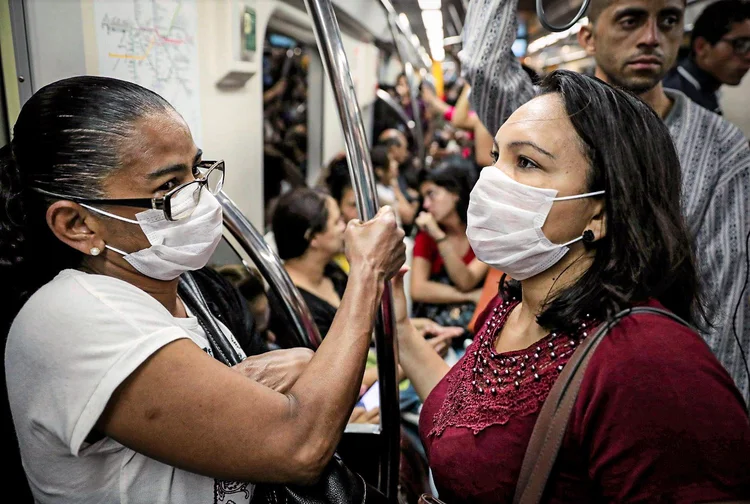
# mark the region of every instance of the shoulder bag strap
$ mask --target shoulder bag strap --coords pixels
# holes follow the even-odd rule
[[[571,412],[574,405],[587,367],[591,357],[604,336],[625,317],[633,314],[648,313],[666,316],[679,323],[693,329],[688,323],[671,312],[651,307],[636,307],[624,310],[602,325],[594,334],[578,347],[556,381],[543,405],[533,431],[523,462],[513,501],[514,504],[534,504],[540,502],[563,440]]]
[[[229,366],[232,366],[242,361],[242,359],[219,326],[213,315],[210,311],[197,283],[190,273],[183,273],[180,278],[179,283],[179,290],[184,302],[188,304],[190,308],[194,313],[205,333],[215,355],[215,358]]]

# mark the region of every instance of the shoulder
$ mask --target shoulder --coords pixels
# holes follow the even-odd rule
[[[680,90],[682,91],[684,87],[684,78],[680,74],[676,67],[669,71],[663,80],[663,84],[666,88]]]
[[[430,259],[437,248],[437,245],[430,235],[424,231],[419,231],[415,237],[414,250],[414,255],[417,257],[422,257]]]
[[[174,324],[171,314],[152,297],[140,289],[124,281],[109,276],[88,274],[73,270],[65,270],[31,296],[22,308],[12,324],[8,338],[8,352],[19,344],[27,347],[42,346],[48,351],[52,347],[60,347],[79,339],[92,338],[98,333],[101,340],[118,333],[134,339]]]
[[[747,139],[739,128],[721,116],[697,104],[681,92],[673,89],[665,89],[666,94],[674,101],[673,108],[664,120],[670,130],[678,150],[683,168],[691,172],[698,172],[720,178],[716,181],[720,183],[750,169],[750,146]]]
[[[665,120],[669,126],[673,122],[671,119],[675,116],[679,116],[685,119],[686,123],[684,127],[691,128],[689,127],[697,128],[701,126],[709,128],[709,135],[703,140],[710,143],[729,144],[743,143],[747,146],[747,140],[741,130],[735,125],[723,117],[693,101],[680,90],[672,89],[668,89],[664,91],[674,102],[674,110],[672,110]]]
[[[668,416],[678,412],[688,414],[692,408],[705,409],[715,406],[742,407],[742,400],[730,376],[712,353],[707,345],[695,331],[663,315],[651,314],[635,314],[625,318],[606,335],[592,357],[584,378],[579,399],[585,398],[586,403],[577,405],[587,408],[602,406],[607,408],[636,407],[657,416],[662,413]],[[661,307],[657,302],[651,306]]]
[[[419,245],[428,247],[432,247],[436,245],[430,234],[425,231],[419,231],[414,238],[414,246]]]
[[[727,373],[695,332],[663,316],[647,314],[639,314],[624,318],[602,341],[589,362],[568,426],[568,446],[585,453],[589,477],[600,485],[606,501],[645,501],[694,502],[698,500],[721,501],[737,495],[748,483],[747,465],[750,461],[750,429],[742,397]]]

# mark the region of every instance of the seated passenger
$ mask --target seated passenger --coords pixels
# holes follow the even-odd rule
[[[280,198],[273,219],[273,227],[279,254],[290,277],[299,290],[312,315],[321,336],[325,338],[331,326],[347,285],[347,275],[332,261],[343,248],[344,223],[338,206],[333,198],[315,190],[303,188],[294,190]],[[461,334],[453,328],[445,328],[424,318],[413,321],[423,337],[430,337],[430,347],[444,354],[452,339]],[[373,355],[362,382],[365,390],[377,380],[377,372]],[[272,327],[276,332],[283,331],[281,321],[272,316]]]
[[[279,199],[272,221],[272,226],[279,256],[284,262],[284,266],[293,282],[298,288],[312,314],[321,336],[325,337],[330,329],[347,285],[347,275],[332,261],[335,256],[344,250],[344,231],[346,227],[334,198],[312,189],[302,188],[287,193]]]
[[[304,349],[280,350],[245,359],[231,368],[210,341],[221,338],[227,351],[239,360],[245,355],[219,320],[205,326],[178,294],[179,278],[206,265],[222,235],[222,208],[214,196],[222,187],[224,163],[204,161],[183,118],[160,96],[135,84],[104,77],[85,76],[62,80],[41,88],[24,104],[14,128],[13,140],[0,151],[0,273],[5,291],[2,326],[14,317],[5,349],[5,372],[9,401],[24,467],[36,502],[185,502],[250,503],[256,482],[310,483],[317,479],[335,451],[354,403],[384,282],[399,270],[404,261],[403,232],[397,228],[394,213],[386,208],[368,224],[350,223],[344,239],[351,272],[335,320],[315,355]],[[203,314],[206,307],[190,304]]]
[[[689,235],[680,208],[680,162],[668,129],[648,105],[627,92],[574,72],[556,71],[542,82],[542,95],[519,107],[496,133],[495,165],[485,168],[470,198],[468,236],[479,259],[519,280],[503,284],[501,292],[479,318],[477,337],[457,366],[449,368],[410,328],[399,296],[399,361],[424,402],[419,428],[440,498],[450,503],[512,503],[527,446],[542,404],[576,348],[602,324],[624,309],[644,305],[668,310],[694,324],[705,320]],[[663,315],[640,314],[626,317],[609,331],[590,358],[543,501],[548,502],[737,502],[750,497],[750,426],[740,391],[697,332]]]
[[[466,219],[470,193],[474,182],[472,163],[457,157],[452,157],[443,162],[427,175],[420,187],[426,212],[421,212],[415,221],[420,228],[415,240],[411,277],[411,295],[413,303],[413,316],[428,318],[443,326],[456,326],[466,329],[481,294],[481,284],[487,271],[487,266],[476,258],[466,235]]]

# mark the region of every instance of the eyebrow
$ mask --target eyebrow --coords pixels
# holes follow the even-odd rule
[[[639,17],[647,16],[649,12],[645,9],[637,7],[624,7],[617,11],[614,16],[614,20],[619,20],[623,18],[628,16]]]
[[[669,15],[675,15],[679,17],[682,17],[685,11],[676,7],[667,7],[658,12],[660,16]]]
[[[536,144],[530,141],[515,141],[509,143],[508,146],[510,148],[515,148],[519,147],[526,146],[530,147],[536,150],[542,154],[547,156],[552,159],[556,159],[554,155]]]
[[[158,179],[167,175],[174,173],[183,172],[190,169],[187,165],[183,163],[184,164],[176,164],[161,168],[156,170],[148,175],[148,179],[153,180]],[[194,164],[197,164],[201,160],[203,153],[199,148],[194,159]]]

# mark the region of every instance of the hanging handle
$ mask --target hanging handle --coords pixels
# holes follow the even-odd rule
[[[583,0],[580,8],[578,12],[571,21],[560,26],[551,25],[547,20],[545,13],[544,14],[543,0],[536,0],[536,12],[541,25],[550,32],[561,32],[569,29],[579,21],[584,15],[590,3],[590,0]]]

